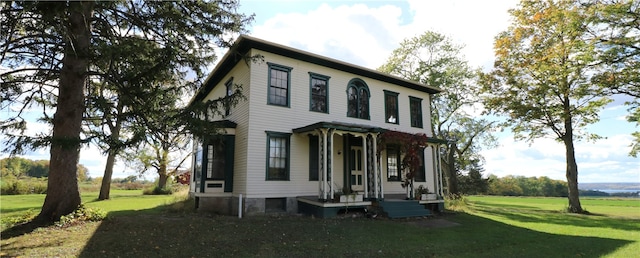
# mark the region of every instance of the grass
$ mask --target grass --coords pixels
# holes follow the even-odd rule
[[[433,218],[407,219],[379,219],[353,218],[317,219],[299,216],[267,216],[242,218],[187,212],[169,212],[175,203],[183,204],[184,197],[166,196],[143,196],[122,191],[119,196],[112,192],[112,200],[104,202],[88,202],[86,206],[100,205],[109,212],[109,219],[65,228],[41,228],[27,234],[2,240],[0,247],[1,256],[44,257],[228,257],[325,257],[329,256],[346,257],[407,257],[637,257],[640,249],[640,199],[612,200],[583,200],[583,206],[595,215],[578,215],[565,213],[566,199],[558,198],[470,197],[466,203],[460,201],[456,207],[464,212],[449,213]],[[7,196],[1,196],[3,218],[6,206],[15,209],[29,209],[30,205],[16,203]],[[453,227],[433,227],[443,220],[459,224]],[[42,202],[31,204],[39,209]],[[16,216],[20,211],[13,211]]]
[[[121,214],[128,214],[143,210],[149,210],[153,208],[174,202],[176,197],[171,195],[142,195],[142,190],[118,190],[114,189],[110,191],[110,200],[102,201],[97,201],[98,192],[86,192],[81,194],[81,198],[87,207],[99,208],[107,212],[117,212]],[[0,212],[3,218],[18,216],[28,210],[34,210],[39,211],[45,199],[45,194],[31,194],[29,195],[23,195],[1,196]]]

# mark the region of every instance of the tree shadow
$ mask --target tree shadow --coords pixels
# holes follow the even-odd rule
[[[482,201],[477,201],[475,199],[471,205],[476,206],[487,206],[504,208],[509,209],[536,209],[538,208],[534,206],[522,205],[508,204],[494,203],[490,203]]]
[[[460,224],[456,227],[438,228],[421,227],[419,223],[408,223],[404,220],[354,218],[340,219],[320,219],[294,216],[237,218],[229,216],[219,216],[208,214],[144,214],[135,215],[121,214],[101,224],[78,257],[151,256],[170,257],[174,256],[217,257],[221,256],[236,257],[258,256],[277,257],[326,257],[330,256],[347,257],[405,257],[409,256],[472,257],[600,257],[611,253],[626,245],[635,242],[626,240],[552,234],[514,226],[471,214],[457,214],[439,218]]]
[[[406,257],[414,256],[425,257],[599,257],[610,254],[634,241],[593,237],[552,234],[506,224],[476,215],[462,213],[444,215],[439,217],[407,220],[380,218],[376,219],[358,218],[323,219],[298,216],[262,216],[241,218],[194,212],[188,208],[177,212],[169,212],[174,204],[143,210],[130,210],[110,212],[107,220],[101,222],[82,248],[76,253],[80,257],[253,257],[259,256],[274,257]],[[460,225],[453,227],[424,227],[422,223],[405,223],[434,219],[451,221]],[[22,256],[26,251],[25,246],[2,245],[3,254]],[[515,214],[511,214],[514,218],[529,219]],[[509,216],[507,212],[500,212],[498,216]],[[631,225],[627,230],[636,230]]]
[[[2,209],[2,213],[10,213],[23,211],[32,210],[39,208],[40,207],[21,207],[19,208],[4,208]]]
[[[631,221],[640,222],[640,220],[626,219],[628,220],[610,219],[606,216],[599,214],[572,214],[560,211],[542,210],[533,210],[529,209],[515,212],[507,210],[495,209],[485,206],[476,206],[475,209],[482,212],[503,217],[515,221],[531,223],[547,223],[561,225],[572,225],[582,227],[592,227],[617,229],[631,231],[640,231],[640,223],[628,223]]]
[[[449,229],[438,230],[438,236],[442,235],[463,242],[467,245],[453,250],[465,250],[458,253],[450,253],[451,256],[462,257],[601,257],[614,252],[620,248],[633,243],[635,241],[586,236],[576,236],[548,233],[511,225],[483,217],[470,214],[458,214],[454,220],[466,227],[468,231],[476,232],[459,237],[449,236]],[[479,237],[484,239],[478,241]],[[482,233],[476,235],[478,231]]]
[[[48,227],[54,224],[49,222],[44,222],[36,218],[36,219],[25,223],[17,224],[11,227],[4,230],[0,233],[1,239],[5,240],[24,235],[30,233],[39,228],[44,227]]]

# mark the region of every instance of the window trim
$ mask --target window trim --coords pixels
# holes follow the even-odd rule
[[[387,182],[398,182],[402,181],[402,175],[401,164],[402,160],[401,159],[401,155],[399,146],[395,145],[387,145],[386,148],[386,152],[385,154],[387,159],[386,163],[387,171]],[[397,162],[396,167],[397,165],[397,172],[398,174],[395,179],[390,178],[389,173],[389,164],[388,160],[389,158],[389,150],[391,150],[395,151]]]
[[[411,127],[420,128],[424,128],[423,119],[422,105],[422,101],[423,99],[411,96],[409,96],[410,121]],[[415,121],[414,120],[414,116],[412,107],[414,104],[418,105],[418,111],[417,109],[418,115],[417,113],[415,117],[419,120]]]
[[[370,120],[370,106],[371,93],[366,82],[359,78],[351,79],[347,85],[346,93],[347,95],[347,112],[346,116],[354,118]],[[356,91],[356,101],[357,103],[356,108],[356,112],[355,116],[349,116],[349,89],[353,87]],[[367,95],[367,112],[365,116],[360,113],[361,98],[360,94],[360,90],[364,90]]]
[[[384,117],[385,123],[394,124],[399,124],[399,102],[399,93],[390,91],[384,90],[384,99],[385,115]],[[391,115],[395,115],[396,120],[394,122],[390,122],[388,118],[390,114],[389,113],[387,102],[387,97],[391,97],[395,98],[395,114],[391,114]]]
[[[291,154],[290,150],[291,138],[292,133],[288,133],[269,131],[265,131],[267,135],[266,140],[266,150],[265,173],[265,181],[290,181],[290,164]],[[285,162],[285,174],[283,178],[276,178],[270,177],[269,173],[270,163],[270,147],[271,149],[270,142],[271,138],[285,138],[285,149],[286,153]]]
[[[284,107],[290,107],[291,84],[291,72],[293,68],[291,67],[286,66],[273,63],[269,62],[267,62],[268,66],[267,95],[267,104],[270,105]],[[277,70],[288,73],[287,74],[287,91],[286,104],[284,105],[276,103],[272,103],[271,100],[271,95],[270,93],[272,85],[271,84],[271,71],[273,70]]]
[[[225,116],[229,116],[231,107],[230,106],[230,102],[228,98],[229,97],[234,93],[231,93],[230,95],[230,90],[232,90],[233,85],[233,81],[234,77],[230,77],[225,84],[226,91],[225,96],[227,99],[224,104],[225,104]]]
[[[206,163],[204,174],[206,180],[225,180],[226,174],[225,172],[227,164],[226,159],[227,155],[225,150],[221,153],[217,153],[216,150],[217,147],[222,147],[222,149],[225,149],[224,143],[224,139],[218,139],[214,138],[208,140],[206,144],[203,144],[203,164]],[[218,174],[218,176],[215,175],[213,166],[215,158],[220,158],[225,159],[225,167],[223,167],[221,171],[222,175]],[[220,173],[220,171],[217,172]]]
[[[309,111],[321,113],[329,113],[329,82],[330,76],[323,75],[311,72],[308,72],[310,76],[309,77]],[[314,79],[320,80],[324,80],[326,89],[325,90],[325,111],[317,111],[312,109],[313,96],[312,83]]]

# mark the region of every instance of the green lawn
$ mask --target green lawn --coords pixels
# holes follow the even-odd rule
[[[99,207],[110,211],[108,220],[63,228],[54,227],[39,229],[23,235],[1,240],[0,252],[1,256],[50,257],[262,257],[464,257],[638,257],[640,248],[640,199],[582,199],[583,206],[595,215],[565,214],[566,198],[469,197],[464,211],[448,212],[441,216],[417,219],[353,218],[316,219],[302,216],[267,216],[242,218],[185,212],[168,212],[165,208],[177,197],[165,196],[142,196],[139,191],[135,194],[122,193],[105,202],[87,202],[89,207]],[[24,202],[14,202],[22,196],[1,196],[2,216],[11,208],[14,215],[31,207],[39,208],[42,200],[32,196],[21,197]],[[438,227],[443,220],[459,224],[452,227]],[[40,203],[25,204],[32,198]]]
[[[169,195],[142,195],[142,190],[118,190],[114,189],[110,191],[110,200],[102,201],[97,201],[98,192],[90,192],[81,194],[82,201],[86,206],[91,207],[99,208],[107,212],[131,213],[136,211],[145,210],[172,203],[177,198]],[[32,194],[30,195],[9,195],[0,197],[0,212],[3,218],[14,216],[18,216],[29,210],[35,211],[39,211],[45,199],[45,194]]]

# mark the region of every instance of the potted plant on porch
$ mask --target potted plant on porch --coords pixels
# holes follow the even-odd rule
[[[429,191],[428,187],[424,187],[423,185],[419,185],[415,190],[415,196],[420,198],[420,200],[427,200],[427,195],[429,192]]]
[[[359,202],[363,201],[363,195],[353,191],[348,187],[344,186],[346,187],[343,187],[342,192],[340,195],[340,202]]]

